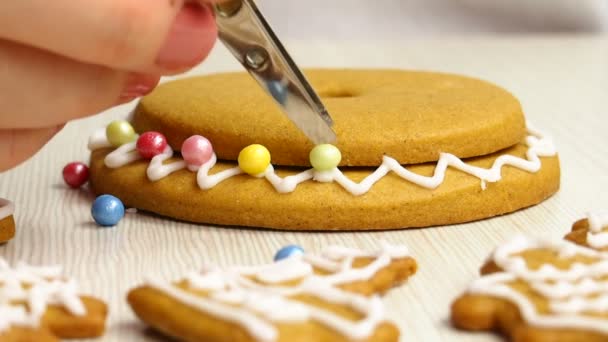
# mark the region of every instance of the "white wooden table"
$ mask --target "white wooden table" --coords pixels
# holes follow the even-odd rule
[[[116,228],[101,229],[92,222],[90,211],[93,196],[86,191],[69,190],[62,182],[61,169],[70,161],[89,159],[86,144],[89,133],[106,124],[113,118],[125,117],[132,105],[122,106],[95,117],[71,123],[33,159],[13,170],[0,174],[0,196],[16,201],[18,231],[15,240],[0,247],[0,255],[13,262],[21,260],[36,264],[64,264],[67,273],[79,278],[82,289],[106,300],[111,308],[108,329],[103,341],[144,341],[161,339],[145,331],[144,326],[136,320],[125,301],[126,291],[141,282],[145,275],[156,275],[173,280],[188,270],[198,268],[204,260],[215,260],[221,264],[258,263],[270,260],[278,248],[289,243],[297,243],[312,251],[319,251],[324,245],[336,243],[372,249],[380,239],[407,244],[420,264],[419,271],[408,284],[393,291],[386,299],[389,315],[401,328],[403,341],[499,341],[493,334],[470,334],[453,330],[448,323],[449,304],[477,274],[478,269],[487,255],[497,244],[518,233],[559,238],[568,231],[571,223],[590,209],[608,206],[608,37],[456,38],[419,42],[382,42],[341,45],[337,43],[287,44],[295,57],[303,66],[342,67],[395,67],[455,72],[490,80],[512,91],[522,102],[529,120],[554,137],[560,154],[562,170],[561,191],[541,205],[498,218],[450,227],[369,233],[301,233],[208,227],[178,222],[142,214],[128,214]],[[200,73],[239,69],[225,50],[218,48],[206,63],[193,72]]]

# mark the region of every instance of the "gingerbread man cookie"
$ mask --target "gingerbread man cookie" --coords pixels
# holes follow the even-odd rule
[[[2,198],[0,198],[0,243],[6,242],[13,238],[15,234],[15,223],[13,215],[14,211],[14,205],[12,202]]]
[[[88,338],[101,336],[105,329],[105,321],[107,313],[106,305],[96,298],[80,295],[76,281],[62,277],[61,267],[35,267],[20,262],[16,267],[10,267],[6,261],[0,258],[0,341],[57,341],[62,338]]]
[[[139,318],[154,328],[172,337],[186,341],[352,341],[397,341],[399,336],[398,328],[385,320],[383,304],[379,294],[403,282],[416,271],[416,263],[405,247],[386,245],[374,254],[343,247],[330,247],[319,256],[308,254],[297,254],[271,264],[259,266],[222,268],[209,265],[200,272],[192,272],[181,280],[174,283],[152,280],[130,292],[127,299]]]
[[[457,327],[468,330],[496,330],[502,332],[513,341],[523,342],[542,341],[608,341],[608,254],[564,240],[552,241],[543,241],[520,236],[503,245],[496,250],[482,269],[482,277],[474,281],[465,293],[452,304],[452,322]]]

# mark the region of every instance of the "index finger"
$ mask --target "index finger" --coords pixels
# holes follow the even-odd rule
[[[0,1],[0,37],[27,45],[34,46],[87,63],[104,65],[111,68],[162,74],[179,71],[194,65],[204,58],[214,44],[217,34],[213,14],[206,1],[164,0],[90,0],[84,1],[62,0],[19,0],[19,1]]]

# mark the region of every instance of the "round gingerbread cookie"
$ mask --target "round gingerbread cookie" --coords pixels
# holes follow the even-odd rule
[[[376,166],[382,163],[382,155],[390,155],[402,164],[412,164],[438,160],[440,152],[449,152],[462,158],[489,154],[516,144],[526,135],[524,118],[519,101],[504,89],[480,80],[455,75],[426,72],[391,70],[309,70],[306,75],[322,99],[334,121],[334,129],[338,137],[337,146],[342,154],[341,166]],[[275,104],[246,73],[226,73],[181,80],[162,85],[140,102],[133,115],[133,125],[138,132],[159,131],[163,133],[174,150],[179,150],[184,140],[195,134],[203,135],[213,142],[218,159],[235,160],[243,147],[252,144],[262,144],[272,152],[272,160],[274,165],[309,166],[308,154],[314,146],[286,117]]]
[[[451,224],[486,218],[514,211],[543,201],[558,190],[560,174],[558,158],[551,139],[532,129],[519,127],[522,117],[518,102],[508,93],[484,82],[452,75],[393,71],[328,71],[309,73],[321,94],[350,85],[351,94],[359,94],[355,89],[402,94],[402,103],[395,103],[399,97],[387,95],[387,101],[379,101],[380,95],[358,96],[340,105],[338,98],[327,103],[334,105],[336,131],[338,135],[338,146],[311,146],[297,137],[298,133],[270,106],[244,74],[227,74],[179,81],[167,84],[141,102],[132,120],[142,139],[134,141],[133,131],[126,122],[120,124],[128,134],[116,137],[112,129],[101,129],[91,139],[90,185],[97,194],[111,194],[121,199],[126,205],[181,220],[211,224],[309,230],[391,229]],[[192,90],[228,95],[233,90],[247,100],[228,100],[227,109],[221,106],[223,96],[196,96]],[[142,149],[147,136],[155,136],[160,143],[150,161],[147,148]],[[427,115],[435,125],[428,125],[425,119],[389,119],[400,114],[395,108],[401,108],[405,118]],[[275,148],[285,164],[300,164],[305,166],[277,166]],[[243,122],[247,108],[256,113],[251,121]],[[347,164],[374,165],[354,167],[340,166],[340,153]],[[433,161],[425,163],[402,163],[409,158]],[[373,125],[363,114],[365,110],[375,118]],[[183,153],[173,152],[185,140]],[[462,153],[475,155],[469,158],[460,157]],[[157,133],[143,134],[153,128]],[[417,144],[408,144],[412,136]]]
[[[13,216],[14,211],[14,207],[13,203],[5,199],[0,198],[0,243],[6,242],[13,238],[15,234],[15,222]]]
[[[463,161],[452,155],[444,154],[438,163],[422,164],[402,167],[393,159],[387,157],[379,168],[346,168],[320,172],[312,170],[281,169],[269,167],[261,178],[245,175],[234,162],[207,163],[196,172],[190,171],[181,159],[160,156],[156,161],[138,160],[131,146],[125,145],[122,151],[111,148],[96,149],[92,154],[90,183],[96,194],[109,193],[121,198],[126,205],[177,219],[201,223],[285,229],[316,230],[352,230],[391,229],[451,224],[486,218],[514,211],[543,201],[558,190],[560,173],[558,158],[545,141],[530,137],[527,144],[521,144],[488,156]]]

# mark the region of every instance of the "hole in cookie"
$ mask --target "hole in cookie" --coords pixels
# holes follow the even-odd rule
[[[348,98],[355,97],[358,95],[353,92],[348,90],[341,90],[333,89],[329,90],[320,91],[318,95],[322,98]]]

